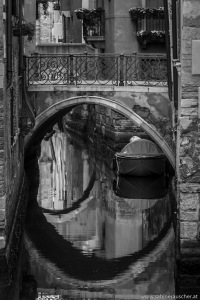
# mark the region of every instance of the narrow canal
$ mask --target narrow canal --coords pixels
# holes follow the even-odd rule
[[[106,141],[92,139],[84,140],[79,136],[56,124],[51,133],[46,135],[40,144],[36,148],[35,154],[26,162],[26,172],[30,183],[28,193],[28,204],[25,225],[25,230],[22,271],[25,283],[21,293],[21,299],[53,299],[141,299],[144,295],[148,300],[151,295],[175,295],[174,273],[175,263],[175,241],[173,224],[172,219],[174,202],[171,185],[171,178],[165,174],[158,177],[127,177],[119,176],[113,169],[113,159],[115,150],[108,147]]]

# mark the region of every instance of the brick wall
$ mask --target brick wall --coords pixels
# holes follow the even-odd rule
[[[16,209],[20,198],[19,193],[21,186],[23,174],[23,142],[19,128],[19,113],[22,101],[22,93],[21,80],[18,75],[19,65],[19,50],[18,37],[13,37],[12,42],[13,51],[12,54],[13,59],[12,70],[12,77],[11,84],[8,86],[6,74],[7,61],[6,54],[4,50],[5,46],[5,35],[6,33],[5,20],[3,20],[3,1],[0,0],[0,78],[0,260],[7,259],[12,242],[11,236],[14,229],[13,227],[14,221],[18,212]],[[2,274],[0,269],[0,277],[5,276],[7,274]],[[13,110],[11,113],[11,106]]]
[[[4,247],[5,245],[5,235],[4,231],[5,227],[5,198],[4,177],[4,145],[3,141],[4,133],[3,126],[4,122],[3,117],[4,94],[3,84],[4,82],[4,71],[3,50],[3,1],[1,0],[0,3],[0,249]]]
[[[96,126],[100,133],[116,141],[116,142],[127,143],[133,135],[141,135],[143,134],[142,130],[126,117],[113,110],[112,109],[97,105],[95,105],[95,114],[94,112]]]

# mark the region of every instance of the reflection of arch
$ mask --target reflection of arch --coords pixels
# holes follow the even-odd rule
[[[91,104],[95,104],[105,106],[110,108],[124,115],[131,120],[138,126],[148,134],[160,147],[163,151],[173,167],[175,168],[175,157],[172,151],[169,146],[164,140],[163,138],[155,128],[150,125],[127,106],[124,104],[117,101],[95,96],[81,96],[79,97],[74,97],[66,99],[55,104],[51,106],[39,115],[36,119],[36,124],[32,131],[29,134],[26,139],[26,143],[30,141],[35,134],[35,133],[40,131],[40,127],[45,125],[46,122],[50,122],[52,120],[57,116],[66,114],[66,112],[73,107],[77,105],[84,104],[84,103]]]
[[[92,287],[113,286],[127,281],[128,279],[137,277],[141,273],[150,265],[151,265],[159,259],[159,257],[165,253],[167,246],[173,241],[174,237],[174,231],[172,225],[170,227],[170,221],[165,227],[160,234],[158,238],[153,241],[147,251],[144,251],[144,254],[142,258],[136,253],[137,260],[131,259],[131,255],[128,259],[124,258],[126,260],[128,260],[128,263],[125,262],[124,269],[120,275],[116,273],[116,277],[108,279],[98,280],[100,279],[95,280],[91,278],[86,281],[82,279],[82,273],[79,278],[74,277],[67,274],[62,266],[57,265],[57,262],[52,260],[43,252],[41,248],[36,245],[32,240],[29,235],[26,235],[25,238],[26,247],[30,249],[31,256],[36,257],[39,264],[44,266],[44,268],[48,270],[48,268],[51,273],[55,273],[58,278],[63,282],[72,283],[70,284]],[[89,257],[88,261],[87,266],[91,263]],[[124,264],[123,259],[119,259],[123,265]],[[84,271],[85,274],[87,267]],[[57,233],[58,237],[60,235]],[[107,270],[109,270],[110,265]],[[79,251],[78,249],[75,251]]]
[[[58,268],[62,270],[71,277],[71,276],[86,283],[86,281],[101,281],[103,277],[106,280],[111,280],[128,271],[130,266],[135,263],[142,257],[148,257],[149,253],[155,250],[157,252],[157,246],[166,236],[171,225],[171,220],[168,220],[158,236],[153,239],[145,248],[131,255],[116,259],[112,259],[106,262],[102,259],[94,256],[90,257],[84,256],[82,252],[72,246],[71,242],[67,241],[61,236],[57,232],[52,224],[48,223],[37,203],[36,198],[35,200],[31,199],[29,203],[29,207],[26,218],[27,218],[27,231],[36,248],[48,259],[56,264]],[[98,268],[99,272],[95,273]],[[87,270],[87,273],[84,271]],[[149,262],[150,264],[151,258]]]
[[[129,267],[124,273],[119,276],[117,276],[113,279],[108,280],[92,281],[84,281],[80,279],[71,277],[65,273],[63,269],[58,267],[55,262],[51,261],[37,248],[33,242],[27,234],[25,234],[25,239],[26,249],[29,251],[30,257],[46,270],[48,274],[54,275],[54,283],[58,279],[59,286],[62,281],[62,285],[69,284],[69,283],[73,286],[79,288],[79,292],[81,291],[80,287],[97,288],[95,291],[95,295],[97,296],[101,290],[104,293],[101,289],[107,287],[111,288],[124,283],[131,279],[137,278],[142,273],[149,268],[151,268],[154,263],[156,264],[159,259],[165,254],[166,250],[171,244],[174,240],[174,232],[172,224],[165,233],[165,235],[151,251],[141,259],[136,261],[129,265]],[[100,287],[100,291],[98,292],[98,287]],[[110,290],[111,293],[116,290]]]
[[[158,250],[162,252],[165,238],[169,241],[172,237],[172,232],[168,230],[171,228],[171,218],[166,220],[165,224],[157,236],[148,243],[143,249],[126,256],[115,259],[115,258],[105,261],[105,259],[95,255],[89,256],[85,256],[82,251],[74,247],[72,243],[64,239],[56,230],[52,224],[48,223],[37,201],[37,196],[39,181],[35,178],[38,178],[39,170],[37,160],[34,160],[32,169],[28,168],[27,171],[27,175],[30,182],[29,194],[28,195],[29,199],[26,218],[26,228],[29,236],[37,249],[51,262],[59,269],[63,271],[68,278],[73,277],[72,282],[76,283],[80,282],[91,285],[105,284],[108,285],[116,282],[121,277],[129,276],[144,270],[148,264],[152,262],[152,257],[150,254],[153,252],[157,253]],[[141,270],[141,258],[145,262]],[[153,255],[156,261],[157,255]],[[134,264],[135,268],[131,268]]]

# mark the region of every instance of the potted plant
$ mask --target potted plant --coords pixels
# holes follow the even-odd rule
[[[144,18],[146,14],[146,9],[142,7],[134,7],[129,9],[129,13],[132,19],[135,20],[140,19],[138,18],[143,19],[144,19]]]
[[[151,32],[150,31],[142,30],[140,31],[139,31],[136,33],[138,41],[143,42],[145,40],[149,40],[150,36],[151,36]]]
[[[160,43],[165,41],[165,31],[158,31],[154,30],[152,31],[151,32],[151,41],[153,41],[160,42]]]
[[[28,36],[28,40],[32,40],[32,39],[34,35],[35,30],[35,26],[31,23],[30,22],[28,23],[23,24],[19,25],[19,23],[17,26],[13,27],[13,36],[20,36],[20,35],[24,36]]]
[[[77,17],[79,20],[83,20],[85,17],[85,15],[88,15],[89,11],[88,9],[83,8],[79,8],[74,11],[75,12]]]
[[[164,9],[165,8],[161,7],[157,9],[158,8],[152,8],[136,7],[132,7],[134,8],[130,8],[129,11],[130,15],[133,20],[142,19],[146,18],[145,17],[149,18],[153,18],[155,19],[160,18],[164,19]]]

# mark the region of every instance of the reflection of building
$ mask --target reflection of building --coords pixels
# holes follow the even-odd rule
[[[55,209],[57,210],[65,208],[66,202],[66,188],[65,184],[66,150],[65,152],[66,146],[66,139],[65,135],[61,132],[56,131],[52,137],[47,141],[43,140],[41,144],[41,156],[39,160],[40,174],[40,183],[38,195],[38,200],[41,206],[45,208],[51,209]]]
[[[70,199],[69,205],[74,202],[75,202],[82,197],[84,192],[88,186],[88,185],[90,178],[90,169],[88,161],[89,161],[89,157],[86,149],[82,149],[78,143],[79,142],[76,143],[75,139],[72,135],[72,139],[69,135],[67,140],[66,157],[66,175],[67,195],[68,199]]]
[[[38,193],[38,201],[41,206],[45,208],[52,209],[53,207],[53,187],[52,168],[52,160],[50,155],[49,157],[46,151],[44,151],[41,156],[39,160],[40,178],[40,183]],[[43,141],[42,146],[42,150],[49,150],[48,149],[48,143]]]
[[[84,249],[84,245],[87,246],[90,240],[91,241],[95,237],[96,233],[96,225],[95,204],[95,200],[91,200],[85,209],[79,211],[78,209],[75,213],[75,216],[69,221],[64,222],[60,223],[57,219],[57,224],[53,223],[53,224],[59,233],[67,240],[71,241],[75,247],[80,247],[78,248]]]
[[[40,184],[38,194],[38,200],[41,206],[48,209],[61,210],[71,206],[71,204],[79,199],[83,196],[83,192],[87,189],[90,179],[88,158],[89,158],[86,150],[80,150],[72,146],[66,136],[66,133],[59,132],[56,126],[54,126],[55,133],[48,139],[42,141],[41,146],[41,155],[39,159],[40,177]]]
[[[107,259],[122,257],[126,255],[134,253],[138,251],[142,250],[143,246],[142,235],[142,211],[131,218],[132,219],[126,220],[122,220],[124,219],[117,220],[106,214],[105,223],[105,251]]]

